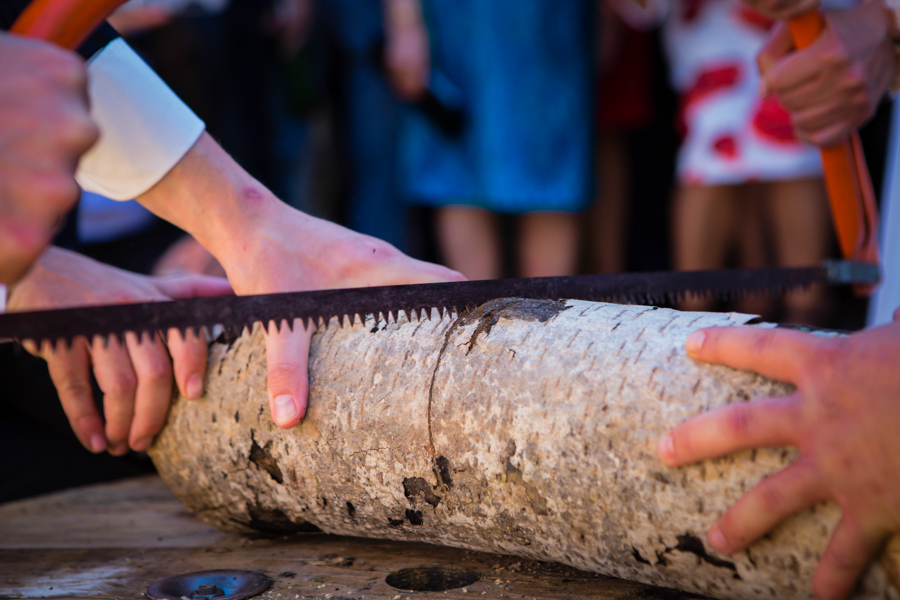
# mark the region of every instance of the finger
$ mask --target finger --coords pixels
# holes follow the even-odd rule
[[[813,82],[829,72],[823,72],[823,65],[831,65],[833,69],[838,67],[837,61],[839,57],[834,56],[835,51],[828,52],[829,46],[832,42],[833,34],[829,33],[820,37],[807,48],[790,53],[770,66],[764,77],[764,84],[766,88],[780,95],[789,92],[799,86]]]
[[[137,379],[134,409],[128,440],[131,448],[139,452],[145,451],[151,445],[153,438],[163,426],[172,396],[172,363],[166,347],[158,336],[143,335],[140,339],[133,333],[127,333],[126,344]]]
[[[900,321],[900,307],[899,307],[893,312],[892,317],[892,322],[896,322]]]
[[[796,395],[778,398],[770,398],[737,403],[708,412],[688,420],[671,430],[659,440],[657,450],[659,458],[667,465],[676,466],[713,458],[741,450],[760,447],[794,445],[799,434],[796,429],[798,424],[799,400]]]
[[[724,365],[739,369],[752,371],[780,381],[795,382],[802,369],[813,359],[819,340],[810,334],[782,329],[766,329],[755,327],[721,327],[694,331],[687,339],[685,346],[689,356],[697,360]]]
[[[813,581],[813,591],[817,599],[839,600],[849,597],[857,582],[871,562],[877,557],[884,540],[867,536],[859,520],[845,513],[835,530],[819,562]]]
[[[763,480],[735,504],[711,529],[708,536],[709,543],[719,553],[728,555],[743,549],[764,535],[785,518],[810,506],[826,498],[827,493],[812,462],[802,457],[783,470]]]
[[[53,350],[49,343],[45,343],[42,355],[47,362],[50,376],[57,390],[62,407],[76,436],[85,448],[94,453],[103,452],[107,447],[102,418],[96,409],[90,377],[90,357],[85,338],[77,338],[69,348],[60,346]]]
[[[783,22],[776,22],[772,29],[768,38],[760,50],[757,55],[757,63],[760,74],[763,78],[767,74],[776,63],[787,55],[794,49],[794,45],[788,25]],[[761,90],[761,95],[766,96],[769,92]]]
[[[295,319],[293,333],[283,326],[280,333],[274,324],[270,324],[266,337],[269,401],[271,413],[276,424],[282,428],[291,428],[298,424],[306,412],[308,388],[308,356],[312,329],[305,329],[301,320]]]
[[[124,455],[128,450],[128,440],[133,414],[137,379],[127,350],[114,336],[110,336],[105,347],[102,339],[98,335],[90,345],[95,377],[103,395],[104,413],[106,420],[106,436],[109,453],[115,455]]]
[[[184,336],[174,328],[169,330],[167,338],[169,351],[174,367],[174,374],[180,393],[185,397],[191,399],[199,398],[203,393],[208,351],[205,335],[201,331],[199,337],[192,328],[187,329]]]
[[[160,278],[156,280],[158,288],[169,297],[175,299],[230,295],[234,293],[232,287],[225,278],[200,275],[191,275],[166,278]]]

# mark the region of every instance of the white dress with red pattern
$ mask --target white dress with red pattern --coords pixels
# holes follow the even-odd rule
[[[680,185],[723,185],[813,177],[821,174],[819,151],[795,139],[788,114],[773,96],[762,99],[759,94],[760,79],[756,64],[756,55],[767,36],[772,22],[738,0],[673,0],[670,14],[663,27],[665,47],[669,62],[672,85],[681,95],[680,123],[683,128],[684,140],[679,151],[677,169]]]

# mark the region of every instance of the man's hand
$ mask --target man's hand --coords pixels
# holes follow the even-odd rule
[[[798,137],[813,144],[827,147],[839,143],[872,116],[894,79],[896,61],[888,26],[894,16],[887,14],[881,1],[862,4],[849,10],[824,12],[826,28],[813,44],[803,50],[795,51],[787,24],[777,23],[770,38],[760,52],[757,59],[762,77],[762,94],[775,93],[781,103],[790,113]]]
[[[223,266],[236,293],[244,295],[321,289],[463,280],[462,275],[444,267],[412,259],[383,241],[356,233],[332,223],[306,215],[284,204],[238,166],[209,135],[204,134],[197,143],[163,180],[138,199],[148,209],[192,234]],[[278,427],[289,428],[299,423],[306,411],[308,387],[307,365],[311,334],[298,320],[291,332],[284,328],[279,332],[269,326],[267,339],[268,389],[272,415]]]
[[[167,335],[167,344],[157,338],[127,334],[124,346],[111,337],[107,346],[99,337],[89,342],[84,338],[77,338],[71,346],[44,344],[38,349],[33,343],[25,345],[30,352],[45,359],[65,412],[76,435],[84,446],[95,453],[107,450],[116,456],[126,453],[129,446],[136,451],[146,450],[164,423],[172,395],[173,363],[175,380],[184,397],[196,398],[202,395],[207,358],[207,341],[190,334],[186,339],[174,328]],[[50,247],[30,271],[13,289],[9,299],[9,312],[125,302],[160,301],[181,298],[231,294],[231,288],[224,279],[200,276],[165,279],[149,277],[120,270],[64,250]],[[90,378],[91,367],[104,397],[105,426],[95,407]]]
[[[832,500],[842,508],[842,517],[821,559],[813,582],[816,598],[847,598],[856,582],[892,533],[900,531],[900,360],[900,323],[896,323],[843,338],[823,338],[801,332],[747,327],[706,329],[691,334],[685,345],[690,356],[702,361],[723,364],[795,384],[798,390],[790,396],[734,404],[690,419],[663,436],[657,450],[664,464],[676,466],[716,457],[743,449],[768,446],[798,446],[802,455],[794,464],[761,482],[735,505],[708,532],[708,542],[718,553],[731,554],[747,547],[788,516],[821,501]]]
[[[62,217],[77,202],[80,192],[73,176],[79,159],[97,140],[98,130],[89,118],[86,87],[87,77],[84,62],[75,54],[45,43],[0,32],[0,283],[12,283],[20,278],[49,243]]]

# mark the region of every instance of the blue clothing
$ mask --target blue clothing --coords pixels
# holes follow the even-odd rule
[[[333,38],[341,53],[340,86],[343,93],[337,104],[340,129],[339,135],[344,151],[345,164],[341,165],[346,188],[345,224],[355,231],[383,239],[402,251],[409,252],[407,229],[408,208],[399,197],[397,176],[397,151],[400,106],[379,66],[377,51],[384,38],[382,3],[375,0],[329,0],[320,4],[320,9],[333,32]]]
[[[423,0],[431,40],[433,65],[458,87],[465,99],[466,126],[460,137],[446,137],[421,110],[410,108],[401,136],[401,175],[406,195],[415,203],[437,206],[452,204],[480,206],[496,212],[577,211],[586,208],[591,197],[593,84],[592,0]]]

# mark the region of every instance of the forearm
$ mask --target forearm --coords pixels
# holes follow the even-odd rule
[[[208,133],[204,133],[182,159],[151,189],[137,197],[137,201],[158,216],[176,225],[191,234],[220,261],[226,261],[233,256],[247,251],[248,239],[261,223],[265,222],[275,205],[282,204],[273,194],[238,165],[213,139]]]

